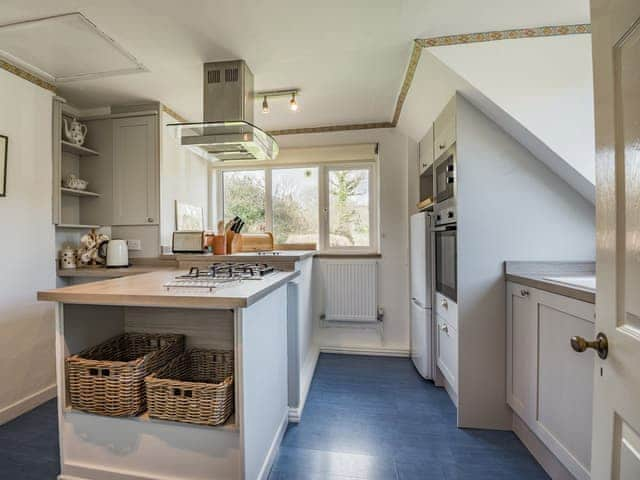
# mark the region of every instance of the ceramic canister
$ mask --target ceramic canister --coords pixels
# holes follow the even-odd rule
[[[65,247],[61,252],[61,261],[60,261],[62,269],[73,269],[77,267],[77,260],[76,249],[69,247]]]

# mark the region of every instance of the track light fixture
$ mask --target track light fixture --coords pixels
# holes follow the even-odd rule
[[[294,92],[293,91],[290,102],[290,109],[293,111],[297,111],[298,109],[298,105],[296,99],[296,93]]]
[[[268,102],[269,98],[278,97],[290,97],[289,103],[289,107],[291,111],[296,111],[300,108],[297,102],[297,97],[301,91],[298,89],[287,89],[289,90],[284,90],[264,91],[255,93],[255,97],[258,98],[263,97],[262,106],[262,111],[265,115],[270,112],[270,107]]]

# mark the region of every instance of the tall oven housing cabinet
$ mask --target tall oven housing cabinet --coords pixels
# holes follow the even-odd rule
[[[411,215],[410,232],[411,276],[410,288],[411,292],[411,358],[418,372],[426,379],[433,379],[435,364],[434,330],[432,318],[433,276],[433,246],[431,226],[432,217],[427,211]]]

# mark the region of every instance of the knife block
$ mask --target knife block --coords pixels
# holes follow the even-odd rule
[[[242,234],[237,234],[231,231],[227,231],[225,236],[226,238],[226,254],[230,254],[234,253],[241,252],[242,244]]]

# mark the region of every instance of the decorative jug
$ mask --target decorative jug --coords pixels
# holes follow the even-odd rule
[[[87,126],[78,122],[75,118],[70,122],[64,117],[64,133],[67,140],[75,144],[80,146],[84,143],[87,132]]]

